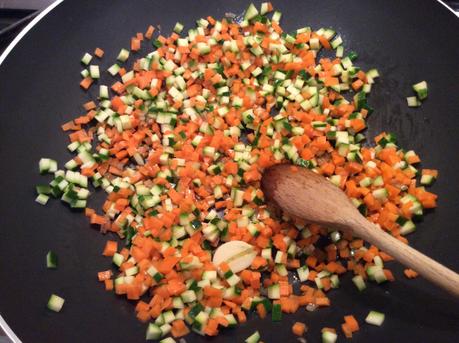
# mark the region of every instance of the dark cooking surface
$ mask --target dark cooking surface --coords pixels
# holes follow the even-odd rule
[[[0,9],[0,55],[9,44],[20,31],[34,16],[37,12],[33,10],[25,9],[10,9],[6,8],[4,9]]]
[[[130,37],[152,24],[160,24],[164,32],[169,33],[177,20],[189,27],[201,16],[221,17],[228,11],[239,13],[249,5],[247,1],[178,1],[94,1],[65,1],[41,21],[12,52],[0,68],[0,178],[2,194],[0,198],[0,312],[23,342],[144,342],[146,326],[136,320],[131,303],[105,291],[96,279],[96,272],[107,268],[112,264],[100,255],[106,239],[90,226],[83,215],[71,211],[59,201],[51,201],[45,208],[35,203],[34,185],[46,181],[37,173],[37,162],[41,156],[57,158],[61,164],[72,157],[66,150],[67,138],[58,126],[82,113],[81,104],[97,94],[97,86],[88,95],[78,88],[81,55],[100,45],[106,53],[100,65],[105,68],[112,64],[120,48],[129,46]],[[459,272],[459,231],[457,225],[457,210],[459,206],[458,160],[459,96],[459,20],[445,8],[434,1],[405,0],[351,1],[283,1],[273,3],[283,14],[282,25],[289,30],[309,25],[316,29],[323,26],[336,28],[342,35],[347,48],[358,52],[361,67],[377,67],[383,77],[377,81],[369,103],[376,109],[370,120],[369,137],[384,130],[396,133],[402,147],[415,150],[423,159],[423,166],[440,169],[440,178],[432,190],[440,195],[438,209],[427,215],[410,240],[415,247]],[[399,266],[392,264],[398,282],[369,288],[360,295],[348,277],[343,278],[341,289],[329,292],[333,307],[311,313],[301,309],[294,315],[284,315],[283,322],[275,323],[252,316],[248,323],[231,330],[225,330],[212,342],[240,342],[258,328],[264,342],[296,342],[290,328],[294,321],[304,321],[310,328],[308,342],[320,341],[320,329],[324,326],[339,328],[343,315],[353,313],[361,322],[371,308],[386,313],[386,320],[382,328],[363,325],[351,342],[457,342],[459,335],[459,303],[421,279],[409,281],[403,277]],[[429,82],[429,97],[419,109],[408,109],[404,98],[412,94],[411,84],[424,79]],[[45,306],[51,292],[60,295],[67,300],[61,313],[51,313]],[[45,255],[48,250],[56,250],[60,260],[59,269],[51,271],[45,269]],[[205,338],[190,334],[187,342],[208,342]]]

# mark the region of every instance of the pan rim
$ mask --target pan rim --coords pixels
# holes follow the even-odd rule
[[[27,24],[13,40],[7,47],[4,51],[0,56],[0,67],[13,49],[22,39],[34,26],[57,6],[65,0],[56,0],[44,9],[31,21]]]

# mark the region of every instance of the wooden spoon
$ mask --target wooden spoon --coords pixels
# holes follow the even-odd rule
[[[343,230],[350,230],[354,235],[363,239],[389,254],[407,267],[411,268],[427,279],[459,297],[459,275],[451,270],[388,234],[362,216],[343,191],[338,188],[325,178],[305,168],[294,168],[290,165],[283,164],[274,166],[265,170],[261,182],[263,191],[268,202],[272,202],[293,217],[300,218],[308,222],[318,224],[330,229]]]

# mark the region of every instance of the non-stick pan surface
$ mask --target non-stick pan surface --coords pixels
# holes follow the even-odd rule
[[[241,13],[249,1],[236,0],[190,1],[170,0],[66,1],[57,7],[26,35],[0,67],[0,312],[21,340],[28,342],[144,342],[146,327],[135,319],[133,304],[104,290],[96,278],[96,272],[110,267],[110,261],[100,255],[106,238],[90,227],[85,216],[70,210],[59,201],[51,201],[45,208],[34,202],[34,185],[47,179],[38,175],[37,162],[41,156],[57,158],[61,164],[71,158],[66,148],[67,138],[58,126],[82,113],[81,103],[97,96],[97,86],[87,94],[79,88],[81,66],[79,61],[84,52],[101,46],[106,53],[100,64],[104,69],[112,64],[121,47],[128,47],[131,35],[144,31],[149,24],[159,25],[168,34],[177,20],[191,27],[196,19],[208,15],[221,18],[226,12]],[[342,34],[347,48],[358,52],[361,67],[377,67],[383,77],[377,81],[369,101],[375,109],[369,122],[369,137],[383,131],[395,132],[402,147],[415,150],[423,159],[421,166],[440,169],[440,177],[433,189],[439,196],[439,207],[427,215],[410,239],[413,246],[459,272],[459,138],[459,20],[437,1],[403,0],[353,1],[283,0],[273,2],[283,13],[282,25],[288,30],[305,26],[334,28]],[[344,315],[352,313],[361,320],[372,309],[384,312],[387,319],[381,328],[361,324],[362,330],[354,335],[353,342],[459,342],[459,303],[421,279],[409,281],[403,277],[401,267],[394,263],[396,282],[368,288],[360,294],[346,276],[340,289],[330,292],[332,307],[311,313],[301,308],[295,315],[285,315],[282,322],[274,323],[254,317],[236,329],[222,330],[220,337],[209,339],[194,334],[186,338],[188,342],[241,342],[256,329],[260,330],[264,342],[296,342],[290,328],[294,321],[304,321],[309,327],[308,342],[320,341],[320,329],[325,326],[338,328]],[[429,84],[429,98],[417,109],[407,108],[405,97],[412,95],[411,84],[426,79]],[[53,313],[45,308],[50,293],[57,293],[67,300],[61,313]],[[46,270],[44,257],[49,249],[58,253],[60,262],[58,270]]]

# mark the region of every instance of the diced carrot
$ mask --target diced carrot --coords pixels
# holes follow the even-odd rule
[[[172,336],[176,338],[185,336],[186,335],[190,332],[184,321],[179,319],[180,320],[175,320],[173,321],[171,327],[172,325],[171,332]]]
[[[186,290],[186,287],[184,283],[177,280],[170,280],[167,285],[167,288],[170,295],[175,296],[179,295]]]
[[[408,268],[409,269],[405,269],[404,272],[405,276],[410,279],[415,278],[418,276],[418,273],[413,270]]]
[[[89,88],[93,82],[93,79],[89,77],[87,77],[83,79],[80,83],[80,87],[84,89],[85,90],[89,89]]]
[[[357,321],[353,315],[346,315],[348,316],[344,316],[345,323],[346,323],[351,332],[355,332],[359,330],[359,325]]]
[[[114,284],[112,279],[106,279],[108,280],[104,280],[105,288],[105,290],[109,291],[113,290],[113,288]]]
[[[311,255],[307,257],[306,262],[306,263],[309,267],[314,268],[316,266],[317,262],[317,258],[315,256]]]
[[[107,241],[103,252],[102,254],[105,256],[112,256],[117,252],[118,248],[118,243],[115,241]]]
[[[265,307],[262,303],[258,303],[256,307],[258,315],[261,317],[259,318],[265,318],[267,314],[267,312]]]
[[[222,290],[209,286],[205,286],[203,290],[204,290],[204,295],[208,297],[222,297],[223,295],[223,294]]]
[[[140,50],[141,44],[141,43],[140,39],[134,38],[132,38],[131,41],[131,51],[136,51]]]
[[[102,271],[98,273],[98,280],[100,281],[104,281],[110,279],[112,277],[113,273],[111,270],[105,270],[107,271]]]
[[[215,319],[211,318],[207,323],[205,328],[204,331],[206,335],[211,336],[216,336],[218,333],[218,321]]]
[[[316,298],[316,305],[321,306],[330,306],[330,302],[329,298],[323,297],[319,297],[321,298]]]
[[[74,123],[74,121],[70,121],[62,125],[61,127],[63,131],[67,131],[74,130],[74,131],[81,130],[81,126]]]
[[[306,325],[303,323],[299,322],[295,322],[293,326],[292,327],[292,331],[295,335],[299,336],[303,336],[306,330]]]
[[[91,110],[95,108],[96,108],[96,103],[95,105],[94,101],[90,101],[84,104],[83,105],[84,109],[87,111]]]
[[[352,338],[352,330],[350,329],[348,324],[347,323],[343,323],[341,326],[343,332],[346,338]]]
[[[150,320],[151,316],[152,315],[148,312],[150,311],[140,311],[137,313],[137,317],[140,321],[145,323],[146,322]]]
[[[391,271],[387,269],[383,269],[383,271],[386,277],[389,281],[394,281],[395,279]]]
[[[102,58],[104,54],[104,51],[102,49],[98,48],[96,48],[94,52],[94,55],[98,57],[98,58]]]
[[[359,79],[355,81],[352,84],[352,88],[356,91],[357,91],[365,84]]]
[[[251,265],[253,269],[258,269],[262,267],[267,265],[267,262],[264,258],[260,256],[256,256],[252,262],[252,264]]]
[[[148,27],[146,32],[145,33],[145,38],[150,39],[152,38],[154,31],[155,30],[153,26],[152,25],[148,25],[150,26]]]

